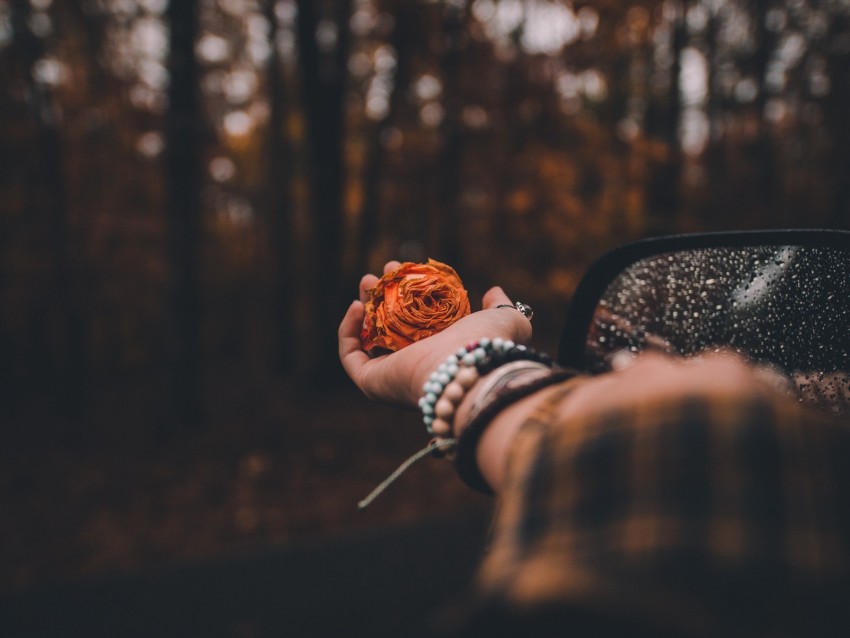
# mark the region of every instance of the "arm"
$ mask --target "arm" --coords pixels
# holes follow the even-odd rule
[[[365,395],[374,401],[415,409],[425,380],[447,356],[466,344],[483,336],[499,336],[525,344],[531,337],[531,325],[520,312],[496,307],[511,302],[500,287],[491,288],[482,299],[483,309],[464,318],[442,332],[394,353],[371,359],[360,347],[359,335],[364,313],[363,301],[367,290],[375,284],[377,277],[368,274],[360,283],[361,298],[351,304],[339,328],[339,349],[341,361],[348,374]],[[629,368],[591,378],[578,385],[561,405],[558,414],[558,424],[565,424],[603,409],[622,409],[664,396],[691,394],[716,394],[731,396],[772,390],[740,357],[727,354],[718,354],[684,360],[656,354],[645,354]],[[501,487],[506,463],[514,436],[533,412],[555,389],[550,387],[536,392],[507,406],[491,419],[478,443],[475,455],[479,468],[488,484],[496,491]],[[457,408],[455,415],[455,435],[461,434],[472,407],[487,384],[485,376],[471,387]],[[385,269],[394,269],[398,262],[390,262]]]
[[[639,413],[645,406],[688,397],[707,398],[719,403],[740,401],[744,403],[757,396],[779,397],[786,393],[787,379],[768,368],[754,366],[735,354],[725,352],[708,354],[686,359],[648,352],[635,359],[633,364],[623,369],[593,377],[581,376],[543,388],[505,407],[488,421],[475,450],[475,460],[481,474],[493,491],[500,492],[515,436],[530,419],[538,421],[543,417],[546,427],[567,428],[595,419],[605,412]],[[488,392],[486,376],[474,387],[458,407],[455,432],[461,437],[472,407]],[[498,368],[490,376],[499,376],[503,372]],[[542,404],[551,404],[542,411],[538,410]]]

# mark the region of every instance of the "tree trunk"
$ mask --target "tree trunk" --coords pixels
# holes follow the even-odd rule
[[[311,156],[310,189],[312,212],[312,236],[308,271],[314,278],[311,316],[314,320],[313,333],[307,340],[310,356],[303,359],[310,376],[322,375],[325,379],[327,374],[340,368],[337,358],[336,329],[345,307],[340,288],[343,210],[344,166],[344,103],[349,45],[349,22],[352,0],[336,0],[319,4],[314,0],[298,0],[297,36],[304,108],[307,121]],[[320,48],[317,34],[321,24],[323,43]],[[330,25],[336,26],[335,42],[331,32]],[[316,9],[323,10],[321,23]]]
[[[462,129],[462,116],[463,102],[461,94],[460,70],[462,63],[464,43],[471,14],[471,2],[463,8],[445,6],[446,15],[443,28],[446,39],[446,48],[441,60],[444,89],[444,118],[442,124],[442,151],[439,165],[437,210],[431,232],[431,251],[460,272],[464,271],[463,256],[460,250],[460,236],[462,224],[459,202],[462,187],[461,180],[463,144]]]
[[[828,69],[831,87],[831,92],[824,105],[826,118],[825,125],[832,135],[831,159],[832,163],[832,180],[834,185],[833,206],[827,225],[835,229],[850,229],[850,157],[850,120],[846,117],[850,109],[850,54],[844,48],[837,47],[827,57]],[[848,19],[834,16],[830,24],[830,42],[847,33],[850,26]]]
[[[293,150],[289,139],[287,121],[288,114],[285,71],[277,48],[278,24],[274,9],[276,0],[267,0],[265,4],[265,14],[270,25],[269,40],[272,51],[267,68],[270,108],[268,146],[267,208],[270,233],[269,241],[273,261],[274,311],[277,339],[275,347],[274,366],[279,373],[291,368],[295,362],[291,339],[296,329],[295,315],[293,311],[295,300],[295,251],[292,190],[292,178]]]
[[[709,124],[709,138],[703,161],[710,193],[713,200],[717,202],[719,193],[726,189],[727,177],[726,164],[724,160],[724,135],[721,131],[721,125],[724,112],[720,91],[717,79],[719,63],[718,56],[718,37],[719,17],[713,12],[710,18],[706,32],[706,54],[708,61],[708,92],[706,106],[706,114]]]
[[[682,112],[680,81],[682,53],[687,43],[686,16],[688,5],[687,0],[683,0],[677,4],[672,33],[671,51],[672,61],[670,71],[666,107],[661,118],[656,119],[657,132],[667,146],[668,154],[662,165],[655,173],[649,186],[649,206],[652,216],[648,233],[670,233],[675,227],[681,203],[680,199],[682,152],[679,129]]]
[[[762,205],[760,210],[755,211],[755,219],[769,219],[775,216],[773,212],[778,193],[774,192],[780,187],[776,175],[777,171],[774,146],[765,116],[766,107],[768,99],[767,90],[767,69],[776,37],[766,27],[766,17],[770,7],[770,0],[754,0],[754,22],[756,26],[756,38],[755,73],[759,83],[756,104],[759,127],[758,136],[754,144],[754,159],[756,163],[757,185],[757,199]]]
[[[357,243],[358,269],[354,276],[358,277],[363,273],[375,269],[379,264],[372,264],[372,253],[375,248],[382,226],[380,187],[385,165],[386,153],[382,137],[395,123],[400,109],[410,86],[410,61],[413,55],[413,32],[416,27],[416,7],[401,3],[395,10],[395,25],[393,33],[392,45],[396,52],[396,65],[394,74],[392,92],[386,114],[376,126],[372,138],[369,143],[363,178],[363,201],[360,214],[360,224]]]
[[[78,298],[76,264],[73,258],[72,239],[69,227],[64,171],[62,164],[62,142],[59,129],[59,112],[48,87],[32,76],[33,65],[46,54],[43,42],[32,34],[28,26],[30,11],[29,3],[22,0],[16,0],[12,6],[16,35],[28,84],[30,109],[36,133],[37,167],[31,183],[35,215],[44,217],[47,247],[51,266],[49,285],[37,311],[36,321],[41,324],[42,330],[36,337],[44,355],[43,365],[47,368],[47,381],[53,388],[61,410],[70,418],[80,417],[85,400],[87,370],[84,341],[84,324]]]
[[[201,422],[199,325],[200,313],[198,263],[199,254],[201,203],[200,197],[201,175],[200,159],[201,143],[201,117],[198,90],[199,69],[194,49],[197,31],[197,0],[183,0],[168,3],[168,17],[170,24],[170,64],[169,107],[165,122],[167,146],[165,161],[166,172],[168,237],[171,272],[170,284],[172,321],[171,362],[171,386],[177,418],[185,427],[195,427]]]

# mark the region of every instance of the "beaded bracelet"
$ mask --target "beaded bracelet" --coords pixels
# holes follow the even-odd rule
[[[446,359],[430,376],[423,386],[423,394],[419,401],[419,406],[423,414],[423,421],[429,434],[441,438],[448,438],[452,435],[454,413],[465,395],[478,379],[496,368],[512,361],[524,360],[538,362],[550,368],[553,364],[552,359],[547,355],[516,344],[512,341],[496,337],[492,339],[482,338],[469,344]]]
[[[489,398],[490,392],[484,392],[488,397],[486,404],[473,406],[472,427],[468,423],[466,429],[473,429],[473,436],[463,436],[460,441],[452,437],[454,413],[468,391],[480,377],[488,374],[500,366],[516,361],[525,361],[538,364],[529,367],[545,373],[532,375],[533,379],[528,379],[522,390],[530,393],[534,387],[543,387],[563,377],[556,371],[551,371],[553,364],[551,357],[502,338],[482,338],[460,349],[444,361],[430,376],[423,386],[423,394],[419,401],[427,431],[434,437],[426,447],[411,456],[365,498],[358,503],[358,509],[364,509],[415,462],[429,454],[436,456],[455,455],[461,443],[468,450],[470,440],[477,439],[489,419],[495,405]],[[474,468],[470,471],[463,471],[468,465],[468,454],[463,454],[464,460],[458,466],[460,477],[478,490],[487,491],[487,486],[473,460]],[[509,404],[506,396],[500,392],[500,406]],[[488,388],[506,389],[497,380]],[[515,391],[513,382],[509,382],[510,389]],[[511,396],[518,398],[521,393],[517,392]],[[471,474],[472,480],[466,478]]]

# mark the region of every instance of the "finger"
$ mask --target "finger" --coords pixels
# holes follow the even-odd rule
[[[349,376],[355,379],[364,364],[369,360],[368,355],[362,350],[360,338],[360,331],[362,327],[364,312],[363,302],[355,300],[349,307],[340,324],[338,332],[339,348],[339,355],[341,363]]]
[[[359,300],[364,303],[369,299],[368,291],[373,288],[374,288],[378,281],[378,277],[372,274],[367,274],[362,277],[359,286]]]
[[[340,344],[340,354],[347,353],[353,350],[361,350],[360,337],[365,312],[363,303],[358,300],[356,300],[351,303],[344,316],[340,324],[338,331],[338,336]]]
[[[505,304],[513,306],[513,303],[501,287],[497,286],[494,286],[485,293],[482,298],[482,305],[484,309],[495,308],[500,305]]]
[[[497,315],[502,326],[509,326],[509,330],[513,333],[512,339],[519,343],[528,343],[532,337],[531,322],[517,308],[501,287],[493,286],[482,297],[483,310],[496,309],[505,315]]]
[[[387,262],[384,266],[384,275],[396,269],[401,266],[401,262],[396,260],[392,260]]]
[[[678,359],[660,352],[649,350],[639,352],[621,351],[612,357],[612,366],[619,376],[634,376],[638,378],[643,378],[657,374],[666,373]],[[614,361],[617,357],[621,358],[619,364]]]

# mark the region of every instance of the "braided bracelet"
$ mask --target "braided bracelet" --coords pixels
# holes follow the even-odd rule
[[[418,401],[428,433],[441,439],[446,439],[452,436],[454,413],[465,395],[480,377],[509,362],[521,360],[537,362],[548,368],[554,364],[549,356],[502,338],[482,338],[477,341],[472,342],[449,357],[433,372],[423,386],[423,395]]]
[[[568,390],[572,391],[572,379],[580,380],[579,375],[575,370],[558,368],[550,370],[547,374],[501,374],[490,384],[479,393],[466,421],[462,426],[460,434],[452,448],[452,458],[459,478],[471,488],[484,493],[492,493],[492,489],[482,474],[476,459],[476,450],[481,437],[496,415],[510,405],[546,387],[564,382],[568,383]]]

